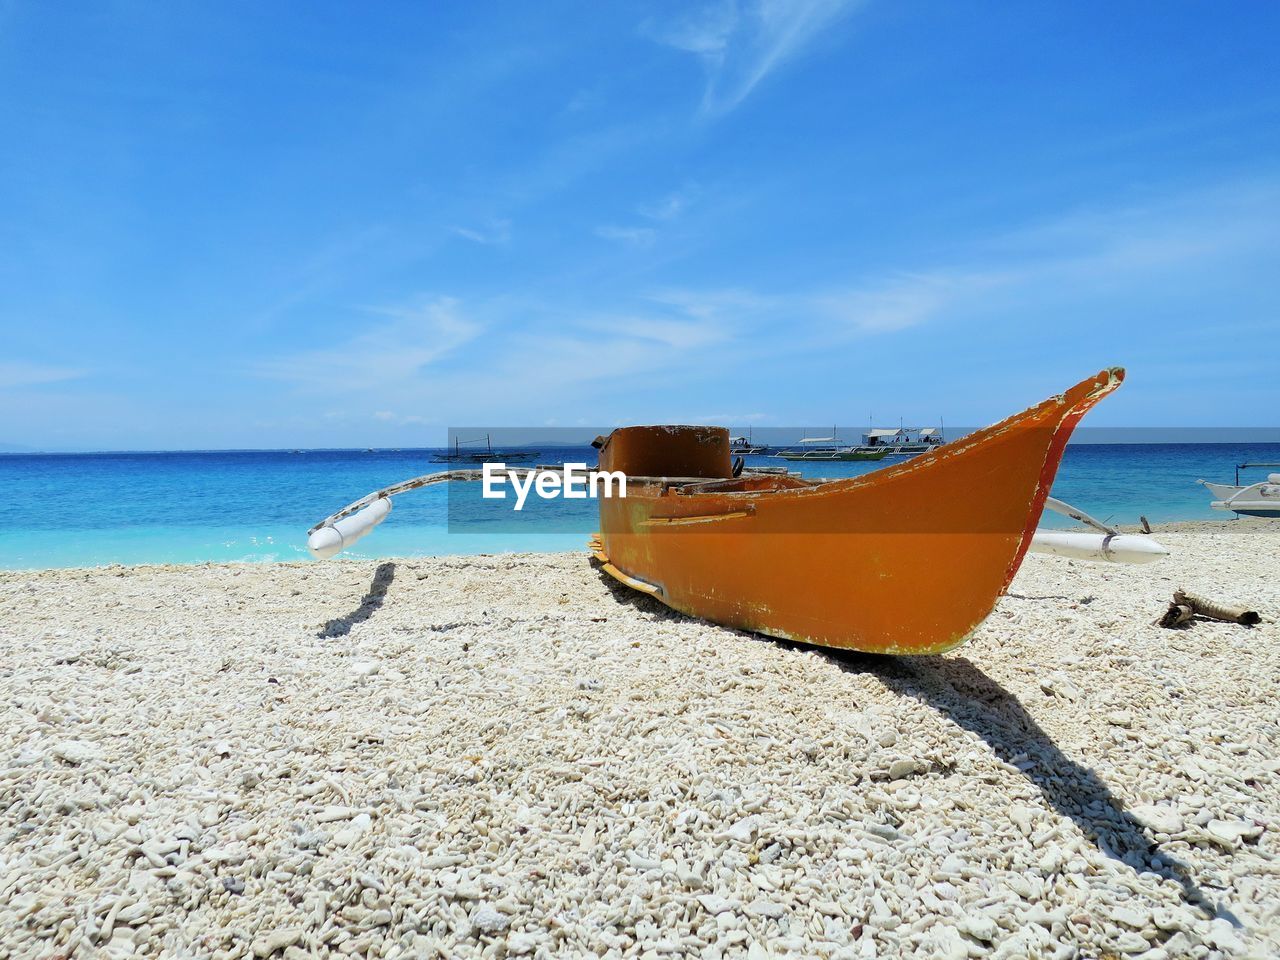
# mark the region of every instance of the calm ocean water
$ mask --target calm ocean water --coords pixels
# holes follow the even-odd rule
[[[431,451],[209,452],[0,455],[0,568],[16,569],[134,563],[306,560],[305,530],[321,518],[367,492],[399,480],[445,467],[430,462]],[[1189,519],[1224,519],[1226,515],[1209,510],[1207,490],[1194,482],[1199,477],[1230,482],[1236,462],[1280,461],[1280,444],[1081,444],[1068,447],[1053,493],[1100,518],[1130,524],[1144,514],[1153,522]],[[584,532],[449,532],[446,491],[443,486],[398,497],[392,517],[343,556],[372,557],[584,549]],[[791,464],[811,476],[845,476],[865,473],[877,464]],[[594,451],[556,450],[557,459],[594,461]],[[760,465],[781,465],[777,459],[749,458]]]

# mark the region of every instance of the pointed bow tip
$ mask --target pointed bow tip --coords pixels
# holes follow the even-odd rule
[[[1086,387],[1089,395],[1096,398],[1100,398],[1114,391],[1123,383],[1126,373],[1125,368],[1118,366],[1104,368],[1096,375],[1082,382],[1079,386]]]

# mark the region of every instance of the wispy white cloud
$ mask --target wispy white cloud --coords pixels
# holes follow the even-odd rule
[[[965,260],[876,277],[845,287],[756,300],[770,313],[789,312],[795,316],[824,321],[823,334],[858,336],[890,334],[929,323],[966,320],[979,315],[1014,311],[1029,315],[1073,297],[1107,292],[1111,297],[1166,289],[1188,275],[1217,275],[1223,264],[1237,263],[1280,242],[1280,184],[1244,183],[1152,199],[1149,203],[1071,212],[974,243],[972,256]]]
[[[755,425],[769,422],[773,419],[771,415],[759,412],[751,413],[723,413],[699,414],[691,417],[679,418],[679,422],[694,424],[727,425],[739,426],[744,425]]]
[[[510,242],[511,234],[511,222],[507,219],[498,219],[490,221],[482,227],[469,227],[455,226],[451,228],[454,234],[475,243],[483,245],[502,245]]]
[[[414,426],[429,425],[433,422],[425,417],[412,414],[403,415],[391,410],[377,410],[372,415],[372,419],[381,424],[392,424],[398,426]]]
[[[639,247],[651,246],[658,238],[659,232],[655,225],[665,225],[679,218],[686,210],[696,192],[695,187],[687,187],[667,194],[652,202],[639,204],[635,208],[635,213],[649,221],[654,222],[655,226],[607,224],[596,227],[594,233],[603,239]]]
[[[775,298],[741,288],[714,288],[708,289],[666,288],[651,292],[646,298],[652,302],[660,304],[692,317],[707,320],[723,318],[727,315],[739,316],[748,315],[768,308],[775,302]]]
[[[676,350],[684,351],[696,349],[728,340],[732,335],[732,330],[716,318],[674,318],[666,316],[633,313],[584,319],[575,324],[576,330],[598,336],[654,343]]]
[[[951,271],[937,271],[926,273],[903,274],[863,286],[815,294],[808,298],[808,305],[818,316],[827,317],[848,334],[882,334],[900,331],[923,324],[964,302],[976,298],[992,288],[1008,281],[1009,277],[994,273]]]
[[[798,57],[813,40],[856,4],[857,0],[757,0],[741,5],[733,0],[718,1],[700,7],[671,22],[658,25],[650,23],[646,31],[657,41],[699,57],[707,76],[702,103],[703,111],[713,115],[728,113],[744,101],[773,70]]]
[[[1029,269],[1083,272],[1098,278],[1189,263],[1207,263],[1239,251],[1264,248],[1275,241],[1280,231],[1280,180],[1237,181],[1176,194],[1149,198],[1144,202],[1074,211],[995,236],[982,256],[1017,259]]]
[[[649,24],[648,30],[654,38],[674,48],[698,55],[718,63],[722,61],[728,48],[730,39],[739,28],[741,18],[737,0],[718,0],[688,10],[678,19],[662,25]]]
[[[344,394],[367,428],[390,429],[522,416],[540,420],[574,410],[600,410],[602,419],[628,413],[641,419],[735,408],[705,403],[690,394],[683,411],[666,407],[684,384],[731,385],[734,370],[768,370],[792,384],[808,365],[856,342],[861,356],[896,355],[930,342],[926,329],[963,338],[998,326],[1019,338],[1030,328],[1028,318],[1063,315],[1063,303],[1081,306],[1081,322],[1097,313],[1113,316],[1194,272],[1210,276],[1218,264],[1239,263],[1279,243],[1280,190],[1232,192],[1154,202],[1146,207],[1071,215],[970,243],[965,256],[790,287],[660,287],[626,297],[596,296],[585,309],[580,297],[514,293],[494,300],[437,300],[415,310],[393,312],[344,344],[272,362],[269,374]],[[483,334],[482,362],[441,362],[452,350]],[[695,416],[697,422],[766,423],[768,419],[739,407],[737,413]],[[430,414],[430,423],[400,414],[405,410]]]
[[[727,340],[731,337],[731,332],[725,325],[717,321],[696,319],[689,321],[645,318],[633,322],[627,330],[631,335],[660,343],[679,350],[686,350],[703,347]]]
[[[365,412],[356,419],[388,428],[438,425],[462,418],[509,417],[546,394],[551,383],[560,397],[596,384],[700,369],[735,332],[718,317],[697,316],[669,307],[586,313],[533,299],[505,298],[466,305],[444,298],[417,309],[390,311],[389,320],[370,325],[345,343],[274,359],[257,367],[258,374],[343,399],[348,406],[361,405]],[[471,339],[483,336],[483,364],[438,362]],[[405,410],[431,410],[431,420],[399,412]],[[517,329],[504,322],[515,312],[525,317]]]
[[[298,353],[262,362],[255,369],[260,376],[289,382],[303,387],[326,390],[369,390],[412,380],[429,367],[478,335],[482,329],[480,324],[463,315],[456,300],[442,297],[419,306],[400,308],[374,308],[369,311],[385,318],[376,328],[366,330],[343,344]]]
[[[646,246],[652,243],[656,237],[656,232],[653,228],[641,227],[628,227],[613,225],[603,225],[596,228],[595,232],[597,236],[609,240],[631,244],[637,246]]]
[[[672,221],[683,215],[692,202],[698,191],[696,187],[690,186],[680,190],[674,191],[653,202],[639,205],[636,209],[637,213],[648,219],[658,221]]]
[[[837,286],[772,293],[741,289],[668,289],[650,294],[649,299],[700,321],[735,330],[747,338],[759,333],[772,343],[770,332],[785,327],[798,336],[805,330],[825,340],[893,333],[928,322],[962,299],[978,293],[983,287],[999,282],[997,277],[942,271],[932,273],[904,274],[843,287]]]
[[[25,387],[74,380],[85,376],[86,372],[78,369],[17,361],[0,361],[0,389]]]

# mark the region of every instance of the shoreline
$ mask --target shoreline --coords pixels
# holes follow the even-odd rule
[[[942,657],[885,658],[794,646],[687,618],[613,583],[578,553],[506,554],[376,560],[95,567],[0,573],[3,790],[18,801],[0,812],[0,951],[20,956],[80,951],[114,957],[193,953],[223,959],[317,955],[700,956],[989,956],[1262,957],[1280,951],[1280,627],[1280,585],[1257,565],[1280,546],[1280,524],[1160,530],[1172,556],[1136,568],[1030,555],[1008,593],[969,643]],[[1176,586],[1262,611],[1257,628],[1204,621],[1180,631],[1152,626]]]
[[[1280,533],[1280,519],[1245,516],[1230,517],[1225,515],[1222,519],[1203,519],[1172,521],[1151,524],[1152,535],[1157,535],[1162,532],[1219,532],[1249,534],[1256,532],[1264,533],[1271,528]],[[1142,533],[1141,525],[1137,524],[1118,524],[1115,528],[1125,533]]]
[[[8,568],[0,566],[0,576],[62,571],[177,569],[204,569],[214,567],[272,567],[276,566],[302,568],[319,563],[368,564],[388,561],[407,562],[475,557],[509,557],[572,556],[580,551],[571,548],[563,550],[518,550],[497,552],[447,553],[420,555],[390,555],[376,558],[354,557],[344,554],[323,561],[308,557],[284,560],[274,559],[246,560],[198,560],[192,561],[124,563],[116,562],[92,565]],[[1280,520],[1254,517],[1222,518],[1224,519],[1202,519],[1151,523],[1151,534],[1197,532],[1237,535],[1267,534],[1268,529],[1280,534]],[[1143,534],[1139,524],[1115,524],[1115,529],[1128,534]],[[1046,528],[1056,530],[1088,530],[1082,523],[1070,526]],[[586,544],[591,534],[583,532],[581,553],[588,553]]]

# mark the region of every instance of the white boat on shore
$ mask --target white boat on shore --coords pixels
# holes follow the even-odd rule
[[[1280,473],[1270,473],[1264,480],[1248,485],[1240,485],[1240,470],[1255,468],[1280,468],[1280,463],[1247,463],[1237,465],[1235,484],[1224,484],[1203,480],[1198,481],[1208,489],[1214,498],[1210,505],[1212,509],[1233,512],[1239,515],[1269,518],[1280,518]]]

